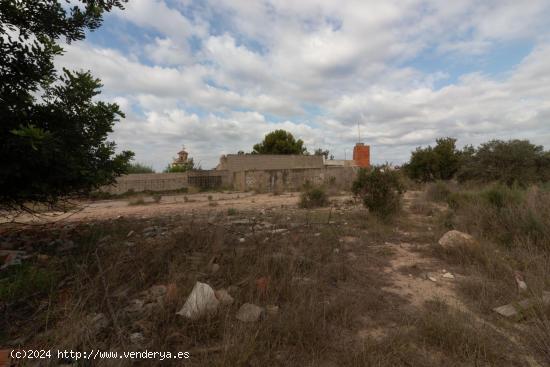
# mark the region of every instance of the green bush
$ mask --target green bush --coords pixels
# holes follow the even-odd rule
[[[126,174],[134,174],[151,173],[155,173],[154,169],[150,166],[145,165],[140,163],[132,163],[128,165]]]
[[[365,206],[372,212],[382,218],[388,218],[400,210],[402,193],[404,192],[404,187],[402,183],[398,172],[389,168],[388,166],[375,166],[369,169],[360,169],[357,177],[353,184],[352,190],[355,195],[361,198]]]
[[[448,138],[441,138],[436,140],[436,147],[429,146],[425,148],[418,147],[411,155],[409,163],[404,166],[405,171],[410,178],[417,181],[426,182],[436,180],[450,180],[460,168],[461,158],[461,152],[455,148],[456,139],[447,137]]]
[[[328,205],[328,197],[324,189],[320,187],[307,187],[301,194],[299,206],[302,208],[309,208],[322,207]]]
[[[524,246],[528,244],[542,249],[546,251],[550,250],[550,193],[535,186],[528,189],[524,189],[518,186],[514,187],[509,187],[502,185],[495,185],[485,189],[453,193],[448,200],[450,206],[456,214],[455,218],[459,227],[463,228],[470,233],[474,233],[481,237],[487,238],[508,247]]]
[[[543,147],[532,144],[527,140],[511,140],[507,141],[493,140],[481,145],[467,156],[466,155],[457,177],[460,181],[499,182],[510,186],[518,184],[526,188],[529,184],[543,182],[550,180],[550,152],[544,151]]]

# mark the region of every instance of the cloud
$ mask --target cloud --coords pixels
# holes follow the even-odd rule
[[[311,1],[270,0],[253,2],[242,0],[194,1],[189,0],[132,0],[124,11],[117,11],[105,19],[111,30],[122,24],[132,24],[132,39],[142,41],[141,47],[131,55],[117,44],[94,44],[87,41],[65,45],[66,54],[57,60],[58,67],[91,69],[104,82],[104,97],[119,103],[127,113],[127,118],[116,127],[113,136],[120,148],[135,150],[138,160],[163,169],[183,143],[205,168],[215,166],[220,154],[250,149],[268,132],[277,128],[288,129],[306,142],[310,150],[321,147],[330,149],[338,159],[348,155],[357,139],[357,123],[361,122],[361,136],[372,145],[373,159],[378,162],[406,160],[414,146],[430,144],[439,136],[457,136],[460,144],[477,143],[492,138],[525,137],[542,144],[549,138],[550,96],[550,32],[545,22],[550,18],[550,3],[543,0],[521,2],[505,0],[444,2],[433,0],[348,1],[344,4],[330,0]],[[502,55],[494,51],[518,43],[532,46],[532,50]],[[492,66],[502,62],[506,65],[498,70]]]

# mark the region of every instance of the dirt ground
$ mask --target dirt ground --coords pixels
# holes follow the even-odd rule
[[[51,227],[38,226],[42,232],[25,234],[25,229],[5,239],[5,244],[23,236],[48,237],[47,231],[64,240],[71,238],[71,231],[92,233],[93,241],[83,241],[81,253],[70,258],[75,268],[46,299],[13,301],[4,306],[5,317],[11,320],[0,340],[8,346],[23,342],[29,348],[52,344],[75,348],[189,350],[193,358],[188,365],[247,366],[440,366],[542,366],[525,347],[511,325],[491,314],[482,314],[463,299],[457,288],[471,277],[466,269],[431,255],[442,232],[433,213],[446,209],[433,205],[430,214],[418,213],[414,206],[422,196],[421,192],[410,191],[405,194],[403,213],[397,221],[387,225],[376,220],[348,195],[332,196],[330,207],[313,210],[298,209],[299,194],[205,193],[189,195],[165,195],[157,204],[149,197],[138,203],[129,199],[79,203],[78,210],[68,213],[49,213],[18,218],[18,222],[39,224],[54,223]],[[197,280],[228,290],[236,301],[211,318],[188,322],[175,315]],[[252,325],[243,325],[235,320],[235,314],[244,301],[278,309],[279,313]],[[142,303],[150,289],[165,284],[168,290],[162,303],[148,303],[155,312],[137,316],[128,314],[128,301]],[[37,256],[38,266],[47,267],[62,256],[54,251],[27,244],[21,249],[49,254]],[[107,320],[95,334],[75,326],[98,315]],[[115,365],[105,360],[97,365]]]
[[[76,207],[68,212],[46,212],[33,215],[23,214],[15,218],[9,217],[3,218],[4,223],[13,220],[22,223],[42,223],[58,221],[80,222],[90,220],[100,220],[111,219],[123,216],[142,218],[153,218],[159,216],[198,213],[216,212],[225,211],[230,208],[237,210],[250,210],[273,209],[289,207],[296,207],[300,193],[296,192],[283,193],[278,195],[235,192],[214,192],[210,193],[163,195],[159,202],[155,202],[151,196],[139,197],[145,202],[141,204],[133,204],[137,198],[93,201],[75,201],[71,203]],[[330,198],[335,202],[341,202],[352,199],[350,195],[341,195]]]

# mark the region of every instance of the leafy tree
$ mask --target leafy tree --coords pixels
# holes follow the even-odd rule
[[[424,182],[436,180],[440,179],[445,180],[451,179],[459,169],[462,161],[462,153],[456,149],[456,139],[448,137],[437,139],[435,148],[430,146],[423,148],[418,147],[411,155],[411,159],[405,167],[406,172],[410,178]]]
[[[0,0],[0,122],[0,155],[3,161],[0,171],[0,206],[6,208],[25,208],[25,204],[31,202],[55,203],[62,196],[86,193],[102,185],[112,183],[116,176],[124,172],[133,153],[129,152],[115,153],[115,144],[106,140],[114,123],[124,116],[117,105],[95,100],[102,85],[88,72],[72,72],[65,70],[58,76],[53,63],[54,57],[63,53],[58,43],[63,38],[68,42],[84,39],[86,30],[94,30],[100,26],[103,13],[115,7],[123,8],[121,0],[94,0],[68,1],[68,8],[55,0]]]
[[[532,144],[527,140],[511,140],[507,141],[497,140],[493,140],[480,145],[477,149],[471,149],[460,171],[457,176],[460,181],[473,180],[485,182],[498,181],[507,185],[512,185],[516,183],[524,186],[536,182],[550,180],[550,152],[546,152],[543,147]]]
[[[164,173],[181,173],[186,172],[190,170],[192,170],[196,168],[194,163],[193,158],[189,158],[185,164],[181,164],[175,165],[168,164],[164,171]]]
[[[321,148],[319,148],[314,151],[314,155],[319,155],[324,156],[325,159],[329,159],[329,154],[330,154],[329,150],[324,150]],[[331,156],[331,159],[333,159],[333,156]]]
[[[303,146],[304,142],[300,139],[296,140],[292,134],[284,130],[276,130],[266,135],[261,143],[254,145],[252,153],[255,154],[279,154],[283,155],[288,154],[308,154],[307,149]]]
[[[130,163],[127,168],[127,173],[130,174],[154,173],[155,173],[154,169],[150,166],[145,165],[140,163]]]

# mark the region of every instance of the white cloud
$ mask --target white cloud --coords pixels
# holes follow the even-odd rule
[[[327,147],[339,158],[349,153],[357,138],[356,123],[362,121],[362,134],[373,147],[373,158],[379,162],[404,160],[416,145],[431,143],[438,136],[456,136],[461,144],[476,143],[491,138],[525,137],[542,144],[549,137],[550,96],[550,33],[545,24],[550,17],[550,2],[543,0],[521,2],[505,0],[443,2],[436,0],[347,1],[343,3],[330,0],[312,1],[269,0],[263,1],[227,0],[196,2],[183,1],[167,3],[161,0],[132,0],[125,9],[106,19],[133,23],[147,33],[137,56],[83,42],[66,46],[67,54],[58,60],[57,66],[90,69],[104,82],[106,95],[127,110],[127,119],[117,126],[114,136],[121,148],[135,149],[138,159],[162,169],[183,143],[207,167],[214,166],[220,154],[251,149],[267,132],[276,128],[288,129],[304,140],[310,148]],[[480,65],[492,56],[491,51],[508,42],[526,42],[536,46],[519,64],[495,76],[482,72]],[[424,69],[409,61],[425,55],[438,59],[435,67],[427,62]],[[445,66],[446,62],[462,65],[464,72],[460,75]]]

